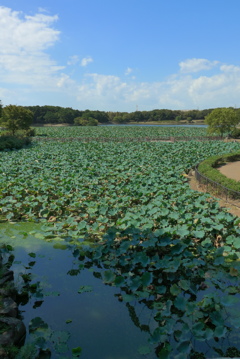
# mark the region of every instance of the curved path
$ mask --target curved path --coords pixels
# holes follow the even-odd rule
[[[240,161],[235,161],[237,162],[231,162],[226,164],[219,168],[219,171],[224,175],[229,178],[233,179],[237,181],[240,181]]]
[[[226,176],[226,177],[231,178],[237,181],[240,181],[240,161],[235,161],[237,162],[231,162],[219,168],[219,171]],[[232,202],[231,204],[221,199],[219,199],[219,203],[221,207],[225,207],[231,213],[236,216],[240,217],[240,208],[235,206]],[[206,188],[203,186],[199,185],[199,184],[195,178],[196,177],[192,174],[189,178],[189,184],[191,189],[201,192],[206,192]],[[236,204],[239,205],[239,203]]]

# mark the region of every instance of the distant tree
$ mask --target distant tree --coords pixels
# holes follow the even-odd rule
[[[44,123],[50,124],[59,123],[59,113],[49,106],[49,109],[47,111],[44,115]]]
[[[74,119],[74,124],[78,126],[96,126],[98,125],[98,121],[95,119],[91,117],[78,117]]]
[[[187,119],[186,119],[188,123],[192,123],[193,121],[192,117],[190,116],[188,116]]]
[[[22,130],[26,131],[29,130],[33,120],[33,113],[29,110],[21,106],[11,105],[9,105],[3,108],[3,115],[1,119],[0,117],[0,123],[11,132],[12,135],[16,135],[15,134],[18,130]]]
[[[3,107],[1,99],[0,102],[0,119],[2,117]]]
[[[60,108],[57,113],[58,117],[58,122],[60,123],[64,123],[73,124],[74,122],[74,118],[76,118],[76,110],[73,110],[72,108],[66,107],[68,108]]]
[[[182,121],[183,120],[183,116],[179,115],[175,117],[175,121],[178,122]]]
[[[208,133],[214,133],[219,134],[222,138],[225,133],[229,133],[233,131],[236,127],[240,120],[235,110],[231,108],[216,108],[209,114],[205,117],[205,122],[208,126],[208,130],[207,128]]]
[[[124,116],[123,116],[119,114],[120,115],[116,115],[112,120],[113,123],[118,124],[122,124],[126,123],[126,120],[124,118]]]

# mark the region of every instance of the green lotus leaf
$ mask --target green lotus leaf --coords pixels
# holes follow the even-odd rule
[[[128,302],[130,302],[134,300],[135,298],[135,296],[133,295],[126,294],[122,295],[122,297],[123,301]]]
[[[103,280],[104,282],[109,284],[114,282],[115,278],[116,278],[116,276],[113,271],[109,270],[107,270],[103,272]]]
[[[29,326],[29,333],[34,332],[39,329],[43,330],[47,330],[48,328],[48,324],[43,321],[42,318],[38,317],[34,318],[30,321]]]
[[[203,231],[198,230],[200,231],[194,231],[193,234],[194,237],[201,239],[205,237],[205,232]]]
[[[152,348],[148,346],[142,346],[138,348],[138,350],[139,354],[144,355],[150,354],[152,352]]]
[[[77,347],[72,349],[72,353],[73,357],[77,357],[76,358],[80,356],[82,352],[82,348],[81,347]]]
[[[182,292],[181,288],[179,288],[179,286],[175,284],[174,284],[170,287],[170,291],[172,295],[177,296]]]

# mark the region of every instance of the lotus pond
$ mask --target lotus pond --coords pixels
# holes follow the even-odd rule
[[[21,294],[20,308],[23,318],[29,330],[23,350],[49,349],[52,358],[69,358],[73,357],[109,359],[148,358],[212,358],[232,354],[239,356],[239,336],[240,318],[235,314],[239,312],[239,261],[240,235],[239,220],[218,206],[218,202],[209,195],[196,192],[189,188],[186,175],[193,166],[208,156],[240,150],[239,143],[207,142],[194,142],[194,136],[204,135],[204,129],[155,128],[85,128],[53,128],[40,128],[38,133],[57,138],[64,137],[144,137],[180,134],[193,137],[193,141],[172,143],[154,142],[103,142],[93,141],[86,143],[72,140],[64,143],[56,140],[50,142],[38,141],[30,148],[12,152],[3,152],[0,159],[0,204],[2,217],[10,223],[1,223],[1,241],[11,245],[16,284]]]

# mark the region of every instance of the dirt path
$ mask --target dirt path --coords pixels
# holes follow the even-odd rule
[[[206,186],[202,185],[199,184],[196,179],[194,171],[192,171],[190,175],[188,177],[190,188],[196,191],[206,193]],[[234,205],[234,201],[233,200],[231,204],[226,201],[219,199],[218,201],[220,206],[226,208],[228,212],[229,212],[234,215],[240,217],[240,208],[239,208]],[[232,170],[228,171],[223,174],[228,177],[233,174],[234,176],[237,172],[239,176],[237,180],[240,180],[240,161],[237,162],[231,163],[230,163],[225,166],[221,168],[229,166],[228,168]],[[237,166],[237,171],[236,169]],[[226,170],[225,168],[224,171]]]
[[[240,181],[240,161],[235,161],[237,162],[232,162],[228,163],[225,165],[219,168],[219,171],[224,175],[229,178],[233,179],[237,181]]]

